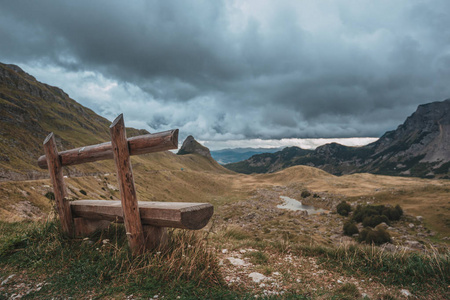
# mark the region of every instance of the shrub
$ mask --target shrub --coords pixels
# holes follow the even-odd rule
[[[391,241],[391,237],[387,231],[381,228],[374,230],[369,227],[365,227],[360,233],[360,234],[359,238],[360,242],[364,242],[368,244],[372,244],[373,243],[377,245],[383,244]]]
[[[403,211],[399,205],[392,207],[386,207],[383,205],[366,205],[364,206],[358,205],[353,215],[353,220],[356,222],[363,222],[365,218],[373,216],[382,215],[386,217],[389,220],[395,221],[401,219],[399,218],[403,215]]]
[[[303,192],[302,190],[301,196],[302,198],[306,198],[312,195],[311,194],[309,191],[305,190]]]
[[[389,218],[384,215],[371,215],[373,216],[365,217],[362,223],[364,227],[374,227],[383,222],[384,222],[389,225]]]
[[[359,232],[358,227],[357,229],[356,223],[350,220],[344,223],[343,228],[344,234],[348,236],[352,236],[354,234],[358,234]]]
[[[343,201],[337,205],[337,213],[343,216],[348,216],[348,215],[351,210],[351,206],[345,201]]]
[[[87,192],[86,191],[81,189],[79,192],[84,195],[87,195]]]
[[[55,196],[53,192],[50,191],[46,193],[45,196],[47,198],[50,200],[55,200]]]

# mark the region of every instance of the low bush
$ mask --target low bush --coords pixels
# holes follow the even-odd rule
[[[383,205],[366,205],[364,206],[358,205],[354,212],[352,219],[357,223],[362,222],[368,217],[377,216],[385,216],[389,220],[394,221],[399,220],[402,215],[403,215],[403,211],[399,205],[397,205],[394,207],[387,207]],[[375,220],[375,218],[372,219]],[[386,221],[381,221],[384,222]],[[371,225],[366,225],[369,226]]]
[[[343,216],[348,216],[348,215],[351,210],[351,206],[345,201],[343,201],[337,205],[337,213]]]
[[[362,225],[365,227],[374,227],[383,222],[389,225],[389,218],[384,215],[371,215],[373,216],[365,217],[363,220]]]
[[[50,191],[46,193],[45,196],[47,198],[50,200],[55,200],[55,196],[53,192]]]
[[[391,237],[387,231],[381,228],[374,230],[370,227],[366,227],[360,232],[359,236],[359,240],[360,242],[364,242],[368,244],[372,244],[380,245],[391,241]]]
[[[312,195],[311,194],[309,191],[305,190],[303,192],[302,190],[301,196],[302,198],[306,198]]]
[[[348,221],[344,223],[343,228],[344,234],[348,236],[352,236],[354,234],[358,234],[359,232],[358,228],[357,227],[355,222],[351,221]]]

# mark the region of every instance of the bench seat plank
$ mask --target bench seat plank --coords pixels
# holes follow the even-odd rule
[[[138,201],[138,205],[142,224],[163,227],[169,227],[187,229],[201,229],[206,225],[212,216],[214,210],[212,205],[208,203],[161,202],[156,202]],[[73,216],[89,219],[96,219],[123,222],[123,213],[121,201],[111,200],[78,200],[69,202]]]

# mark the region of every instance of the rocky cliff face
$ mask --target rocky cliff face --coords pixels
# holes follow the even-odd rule
[[[366,172],[378,174],[426,177],[432,178],[437,177],[446,178],[450,176],[450,98],[448,100],[421,105],[406,121],[395,130],[387,132],[377,141],[364,147],[349,147],[333,143],[318,147],[315,151],[307,153],[296,147],[294,155],[286,156],[284,150],[268,156],[268,154],[256,155],[245,161],[225,166],[232,170],[245,173],[255,172],[260,173],[277,171],[293,165],[307,165],[317,167],[337,175],[359,172]]]
[[[198,154],[212,159],[209,149],[205,147],[196,141],[193,136],[192,137],[191,135],[186,138],[177,154],[179,155],[192,154]]]

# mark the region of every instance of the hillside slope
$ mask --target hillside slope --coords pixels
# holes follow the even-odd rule
[[[96,114],[91,110],[81,105],[67,95],[63,90],[40,82],[17,66],[0,63],[0,181],[44,178],[48,177],[48,172],[37,167],[37,158],[44,153],[42,143],[49,132],[55,132],[57,146],[60,151],[77,147],[101,143],[110,140],[109,129],[110,121]],[[228,173],[230,172],[217,164],[194,155],[181,157],[168,152],[151,154],[131,158],[134,163],[147,169],[158,170],[179,169],[183,167],[190,169],[198,169]],[[115,169],[112,160],[73,166],[65,168],[66,173],[73,175],[81,175],[110,172]],[[127,128],[127,137],[148,133],[147,131]]]
[[[264,154],[256,155],[244,161],[226,165],[228,169],[243,173],[259,173],[274,172],[290,166],[301,165],[313,166],[337,175],[365,172],[387,175],[397,175],[434,178],[448,178],[450,174],[450,99],[443,101],[420,105],[417,110],[401,125],[396,130],[387,132],[378,141],[362,147],[349,147],[334,143],[322,146],[313,151],[306,150],[296,147],[291,147],[272,154]]]

